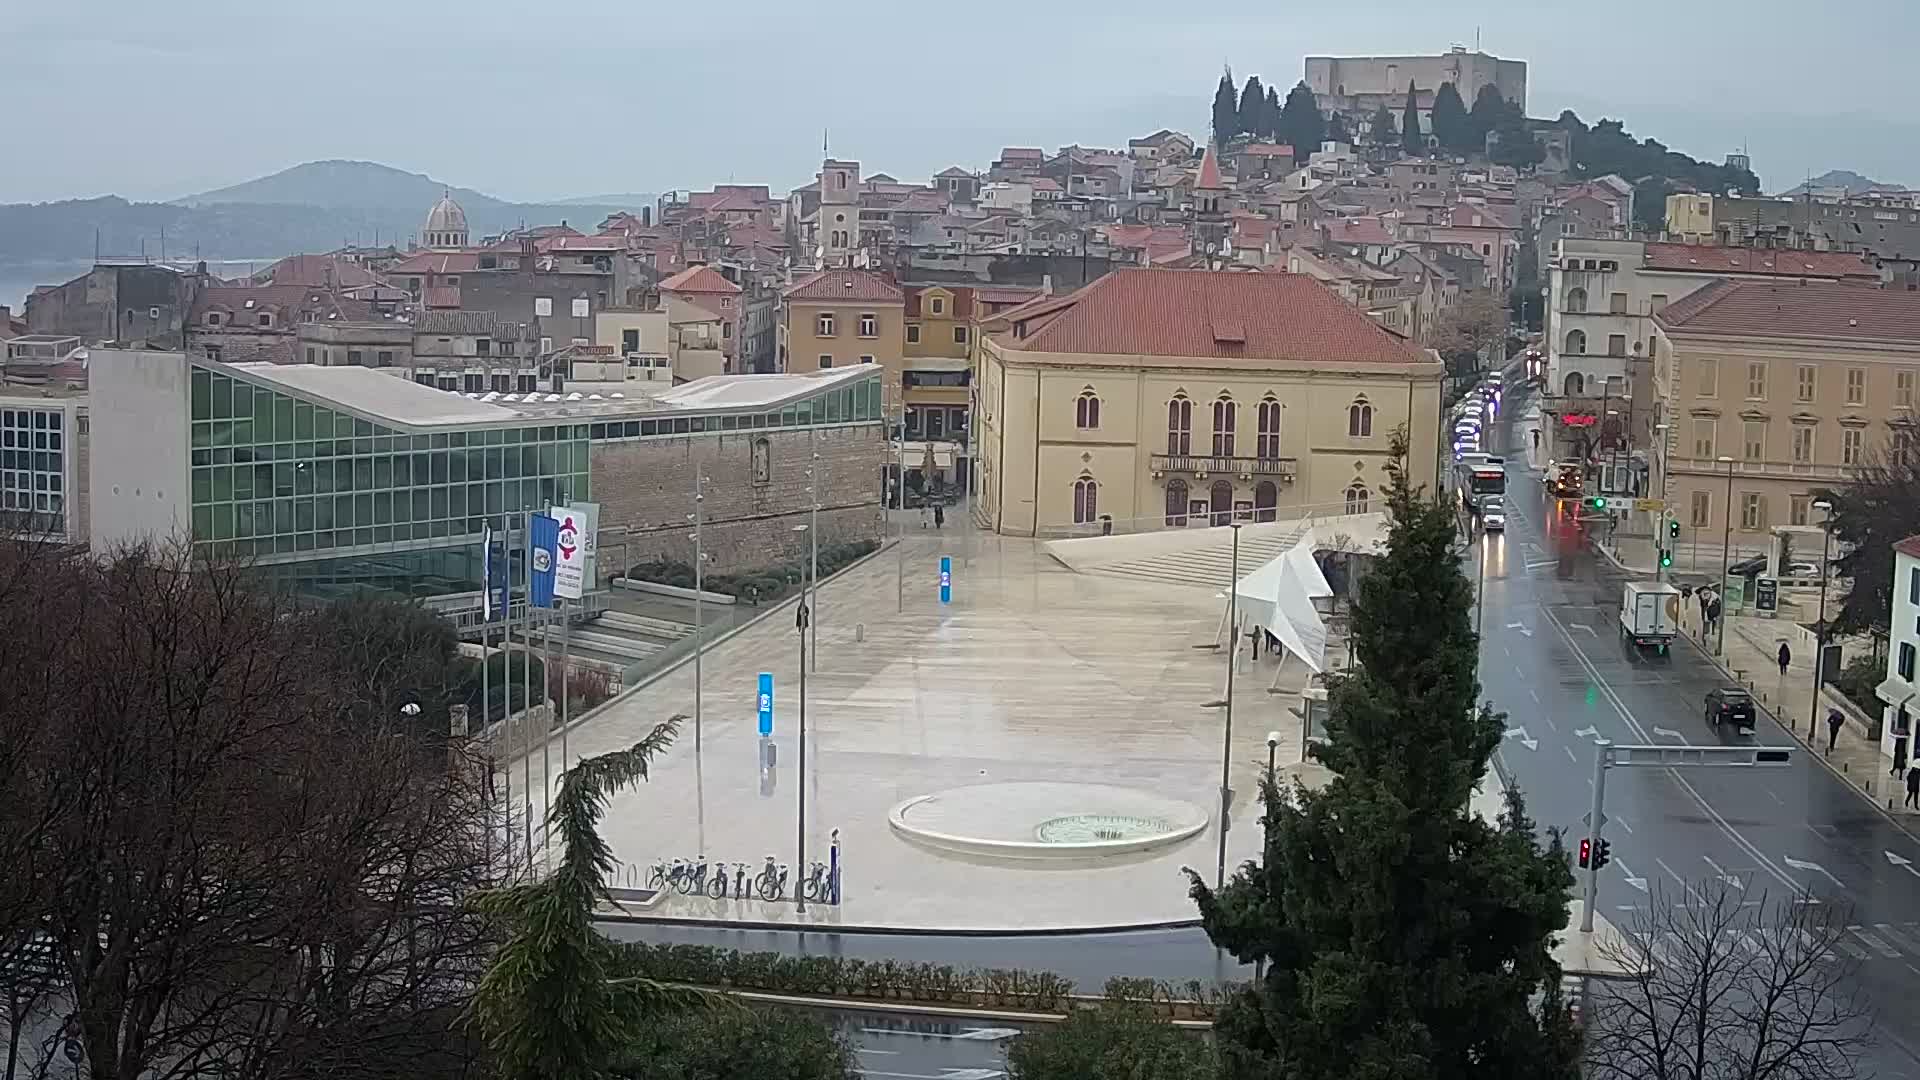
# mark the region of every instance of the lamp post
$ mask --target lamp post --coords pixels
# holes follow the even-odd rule
[[[1237,588],[1241,522],[1232,522],[1232,548],[1229,590],[1229,661],[1224,702],[1223,756],[1220,783],[1220,828],[1217,853],[1216,888],[1223,887],[1226,857],[1229,803],[1230,798],[1229,775],[1233,718],[1233,702],[1239,631],[1237,619]]]
[[[1823,511],[1823,556],[1820,564],[1821,586],[1818,617],[1815,628],[1816,640],[1813,668],[1813,691],[1809,709],[1809,743],[1810,747],[1816,736],[1820,694],[1823,686],[1823,670],[1825,635],[1825,610],[1828,587],[1832,516],[1832,505],[1829,500],[1824,499],[1813,502],[1812,506]]]
[[[904,582],[906,571],[905,542],[905,429],[906,409],[903,403],[900,409],[895,429],[896,461],[895,488],[895,515],[899,531],[896,543],[897,571],[897,613],[904,613]]]
[[[1671,425],[1664,423],[1656,423],[1653,428],[1656,439],[1653,461],[1654,468],[1649,497],[1661,500],[1664,505],[1665,497],[1665,460],[1667,435]],[[1673,538],[1660,536],[1666,514],[1672,513],[1671,508],[1653,514],[1656,550],[1656,582],[1665,580],[1666,572],[1658,553],[1666,542]],[[1674,552],[1668,551],[1670,557]]]
[[[806,911],[803,886],[807,874],[806,857],[806,781],[805,768],[806,754],[807,660],[810,613],[811,581],[808,581],[796,609],[796,628],[798,635],[798,717],[796,767],[797,817],[797,854],[794,872],[796,911]],[[791,527],[794,532],[812,531],[810,525],[803,524]]]
[[[1717,626],[1715,655],[1724,655],[1725,622],[1727,613],[1724,604],[1727,591],[1731,535],[1732,509],[1733,457],[1721,455],[1716,458],[1717,462],[1726,464],[1727,470],[1727,479],[1723,509],[1723,553],[1722,578],[1717,602],[1721,605],[1721,617],[1716,620]]]
[[[1476,596],[1475,628],[1476,636],[1481,636],[1484,618],[1484,587],[1487,549],[1490,542],[1490,535],[1483,529],[1480,536]]]
[[[807,635],[809,648],[808,665],[817,673],[817,607],[819,532],[818,528],[820,455],[817,450],[818,415],[815,415],[815,426],[810,427],[810,463],[808,467],[810,507],[808,529],[810,541],[810,583],[808,595],[809,613]],[[817,410],[821,407],[816,400],[813,407]]]
[[[695,605],[694,708],[695,750],[697,759],[702,749],[704,623],[704,559],[703,536],[704,512],[703,507],[705,477],[696,468],[696,482],[693,513],[689,515],[693,522],[695,585]]]

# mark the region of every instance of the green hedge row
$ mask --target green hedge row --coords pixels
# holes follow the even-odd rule
[[[705,986],[788,994],[933,1003],[946,1005],[1009,1008],[1040,1012],[1061,1012],[1072,1006],[1072,981],[1051,973],[998,969],[968,969],[945,965],[887,960],[872,961],[834,956],[796,956],[767,952],[749,953],[709,946],[626,943],[616,946],[619,957],[614,974]]]
[[[812,564],[810,555],[798,561],[729,574],[711,573],[704,576],[702,583],[706,591],[727,595],[751,602],[766,603],[780,599],[799,588],[806,578]],[[631,566],[625,575],[630,579],[690,589],[695,586],[693,566],[675,560],[657,559]],[[824,579],[879,548],[878,541],[861,540],[821,546],[818,555],[818,572]]]

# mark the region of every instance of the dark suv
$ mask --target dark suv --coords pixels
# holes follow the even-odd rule
[[[1750,735],[1754,733],[1756,712],[1753,699],[1747,690],[1736,687],[1723,687],[1709,691],[1705,699],[1705,720],[1717,729],[1731,722],[1739,734]]]

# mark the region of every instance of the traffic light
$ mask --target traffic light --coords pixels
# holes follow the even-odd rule
[[[1578,865],[1582,870],[1589,867],[1591,842],[1590,838],[1582,837],[1579,842],[1578,855]]]
[[[1672,566],[1673,560],[1672,552],[1663,548],[1659,553],[1659,565],[1663,568],[1667,568]]]
[[[1591,509],[1598,510],[1605,510],[1607,507],[1607,499],[1603,496],[1588,496],[1583,501],[1585,506]]]
[[[1677,540],[1680,536],[1681,528],[1680,524],[1677,519],[1670,519],[1668,523],[1668,534],[1670,538]]]
[[[1610,861],[1610,841],[1604,838],[1599,841],[1597,858],[1594,864],[1594,870],[1603,869]]]

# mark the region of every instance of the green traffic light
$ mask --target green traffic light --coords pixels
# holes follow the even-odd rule
[[[1676,539],[1680,536],[1681,527],[1677,519],[1669,521],[1669,536]]]

